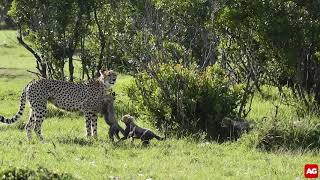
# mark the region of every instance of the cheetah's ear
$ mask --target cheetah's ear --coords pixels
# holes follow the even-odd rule
[[[124,115],[122,118],[122,122],[126,123],[127,122],[129,121],[131,116],[128,114]]]
[[[103,65],[99,71],[100,75],[104,75],[107,74],[107,68],[104,66]]]
[[[107,70],[103,68],[99,70],[100,76],[105,76],[109,74]]]
[[[132,123],[135,119],[133,116],[129,115],[129,119]]]

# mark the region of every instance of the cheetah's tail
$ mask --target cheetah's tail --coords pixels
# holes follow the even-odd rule
[[[23,90],[23,91],[20,98],[20,107],[18,112],[11,118],[8,118],[10,119],[4,117],[0,115],[0,122],[8,124],[11,124],[17,121],[23,114],[25,108],[26,100],[26,90],[28,86],[26,86]]]

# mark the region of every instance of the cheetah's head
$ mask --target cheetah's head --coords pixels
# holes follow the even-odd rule
[[[232,122],[231,118],[227,117],[224,117],[221,122],[221,127],[230,127],[232,123]]]
[[[117,78],[117,73],[112,70],[101,70],[99,71],[100,75],[99,80],[108,88],[106,89],[110,89],[115,83]]]
[[[126,116],[125,114],[122,118],[122,122],[123,122],[127,125],[128,125],[134,121],[134,117],[128,114]]]

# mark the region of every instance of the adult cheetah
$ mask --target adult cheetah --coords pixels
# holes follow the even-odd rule
[[[100,76],[94,81],[83,83],[75,83],[57,80],[47,79],[34,80],[27,84],[27,85],[23,90],[20,100],[20,108],[16,115],[11,118],[5,118],[0,115],[0,122],[8,124],[11,124],[17,121],[23,114],[25,107],[26,100],[29,101],[31,108],[29,119],[25,127],[28,142],[29,140],[30,142],[32,130],[34,130],[39,140],[43,142],[43,137],[41,133],[41,127],[46,112],[48,100],[57,107],[69,111],[80,111],[85,115],[87,135],[97,138],[97,113],[102,112],[103,108],[102,106],[108,101],[112,100],[112,106],[114,97],[110,97],[107,93],[107,90],[111,88],[114,84],[117,78],[117,74],[113,71],[100,70]],[[111,119],[115,119],[114,113],[109,113],[108,118]]]

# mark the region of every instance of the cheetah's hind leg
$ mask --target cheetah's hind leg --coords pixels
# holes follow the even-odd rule
[[[43,121],[43,115],[36,115],[35,127],[34,130],[36,134],[38,139],[42,142],[44,142],[44,139],[41,132],[41,129]]]
[[[32,130],[34,129],[35,123],[35,114],[33,110],[30,111],[29,119],[26,125],[25,126],[26,133],[27,137],[27,141],[31,142],[30,141],[32,136]]]
[[[35,125],[34,130],[36,134],[38,139],[42,142],[44,142],[44,139],[41,132],[41,129],[44,117],[46,112],[47,105],[46,103],[42,103],[35,107],[39,107],[36,109],[31,108],[35,111]]]

